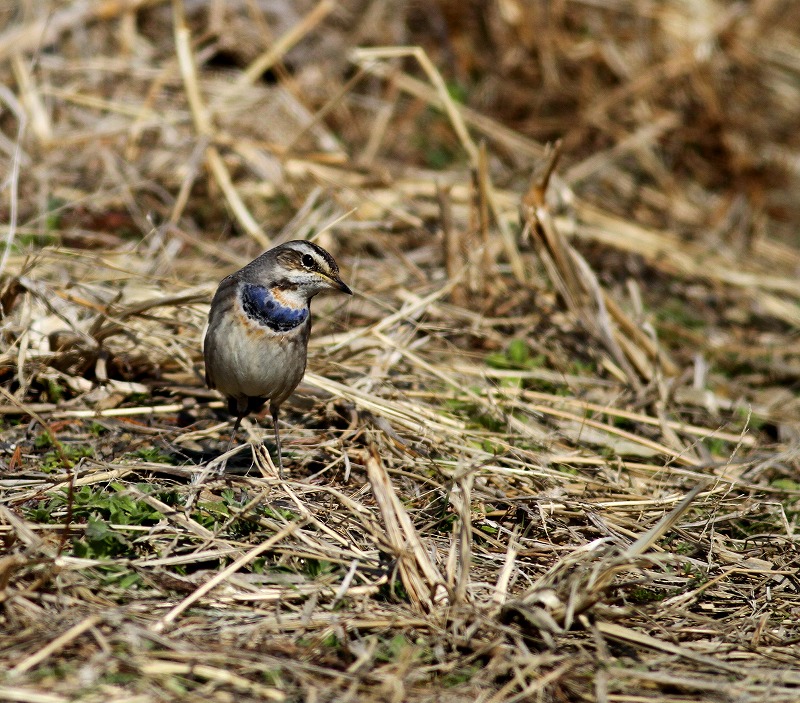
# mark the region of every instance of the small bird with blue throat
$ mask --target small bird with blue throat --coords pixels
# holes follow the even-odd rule
[[[296,240],[276,246],[221,281],[211,304],[203,346],[207,385],[227,397],[229,413],[235,418],[226,454],[230,449],[242,419],[249,414],[258,412],[268,403],[273,423],[280,478],[284,477],[278,421],[280,406],[292,393],[303,377],[307,361],[307,348],[311,327],[310,302],[319,293],[332,290],[352,295],[352,291],[341,279],[338,266],[329,252],[310,241]]]

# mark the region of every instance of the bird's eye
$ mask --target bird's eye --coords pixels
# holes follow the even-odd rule
[[[310,254],[306,254],[302,256],[301,262],[305,268],[312,269],[315,263],[313,258]]]

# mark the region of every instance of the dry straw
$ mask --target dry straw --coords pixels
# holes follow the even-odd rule
[[[0,150],[2,181],[0,476],[0,699],[32,702],[197,700],[288,701],[797,701],[800,638],[796,532],[800,501],[800,372],[797,220],[800,13],[791,3],[523,3],[275,2],[43,2],[0,10]],[[217,470],[230,427],[220,399],[202,385],[200,340],[215,283],[270,244],[295,237],[313,237],[336,255],[356,300],[316,299],[309,370],[283,426],[290,479],[279,482],[258,419],[245,420],[248,442],[232,451],[224,475]]]

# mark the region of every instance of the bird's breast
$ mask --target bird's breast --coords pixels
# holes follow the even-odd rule
[[[238,293],[238,307],[244,317],[247,324],[257,332],[259,327],[265,332],[270,332],[274,334],[287,333],[301,326],[309,317],[308,304],[294,304],[279,292],[273,292],[270,288],[250,283],[244,283]]]
[[[210,326],[205,339],[205,354],[206,366],[216,388],[226,395],[236,397],[243,396],[269,398],[278,404],[290,394],[302,378],[306,363],[306,352],[310,323],[308,319],[286,332],[277,332],[273,328],[254,319],[246,313],[243,306],[237,302],[227,314],[218,318],[216,325]]]

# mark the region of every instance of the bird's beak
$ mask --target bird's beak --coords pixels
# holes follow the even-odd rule
[[[337,276],[333,276],[325,274],[320,272],[325,279],[329,287],[333,289],[338,290],[345,293],[349,295],[353,294],[352,290]]]
[[[349,295],[353,295],[352,290],[338,277],[331,280],[335,283],[339,290]]]

